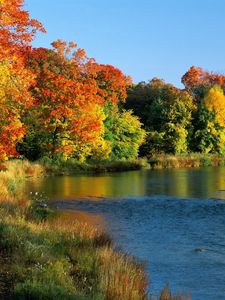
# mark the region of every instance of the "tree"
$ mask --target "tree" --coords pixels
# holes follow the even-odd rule
[[[167,84],[162,80],[154,78],[148,83],[142,83],[132,88],[133,91],[128,90],[128,100],[124,107],[134,108],[134,113],[140,118],[144,125],[144,128],[147,132],[146,143],[141,148],[141,156],[149,155],[155,152],[178,153],[186,152],[188,149],[188,132],[191,125],[192,113],[195,107],[191,96],[187,92],[177,89],[171,84]],[[141,99],[142,95],[144,96],[144,100]]]
[[[16,147],[16,143],[21,140],[25,132],[26,128],[21,120],[21,116],[32,104],[32,99],[29,92],[30,85],[33,81],[33,75],[24,68],[24,59],[26,51],[30,41],[32,41],[36,31],[39,30],[44,31],[43,27],[38,21],[30,19],[28,12],[22,10],[23,0],[1,0],[0,3],[0,111],[1,115],[0,122],[0,159],[7,159],[8,157],[17,155]]]
[[[123,108],[127,95],[127,88],[131,83],[131,78],[126,76],[118,69],[110,65],[97,65],[96,63],[95,68],[96,72],[95,76],[98,87],[98,93],[103,100],[105,118],[104,123],[105,131],[104,138],[108,151],[108,157],[113,160],[118,160],[133,159],[137,157],[139,148],[144,141],[145,133],[138,118],[132,115],[132,111],[125,111]]]
[[[89,69],[89,74],[92,74],[93,78],[96,82],[98,87],[98,94],[101,99],[104,106],[109,106],[113,103],[119,105],[124,102],[127,96],[127,91],[126,93],[127,88],[131,83],[131,78],[123,74],[121,70],[111,65],[107,65],[92,63]]]
[[[109,142],[111,147],[111,151],[108,157],[113,160],[131,160],[137,158],[139,153],[139,149],[140,145],[144,142],[145,136],[145,131],[141,128],[141,124],[142,125],[137,117],[133,116],[131,111],[118,110],[118,107],[114,107],[114,108],[108,116],[105,122],[105,140]]]
[[[196,102],[201,102],[201,101],[207,93],[209,89],[215,85],[219,85],[221,88],[225,89],[225,75],[220,74],[216,73],[210,73],[198,67],[193,66],[183,75],[182,79],[182,83],[184,84],[186,90],[194,97],[195,97]]]
[[[76,49],[76,45],[72,43],[68,44],[59,40],[52,43],[53,49],[47,49],[43,48],[31,49],[27,59],[27,67],[36,74],[36,82],[31,88],[32,95],[35,99],[34,104],[34,109],[30,111],[28,119],[28,125],[32,124],[31,132],[35,127],[35,130],[38,134],[42,133],[45,151],[54,158],[57,153],[66,157],[77,151],[78,145],[87,143],[88,144],[98,142],[104,132],[103,121],[105,117],[101,107],[102,100],[98,93],[98,87],[95,79],[88,72],[92,63],[86,56],[85,52],[80,49]]]
[[[24,0],[1,0],[0,3],[0,54],[6,56],[16,52],[25,50],[25,47],[28,46],[35,36],[36,32],[40,30],[40,31],[45,32],[45,31],[41,23],[34,19],[31,19],[28,12],[22,9]]]
[[[206,108],[209,112],[213,112],[215,116],[215,122],[221,127],[225,127],[225,96],[222,89],[218,86],[213,86],[209,91],[205,98],[204,99],[204,104]]]
[[[202,101],[195,118],[195,125],[194,140],[195,150],[203,152],[220,153],[225,154],[225,96],[222,89],[218,86],[213,86],[206,95]]]

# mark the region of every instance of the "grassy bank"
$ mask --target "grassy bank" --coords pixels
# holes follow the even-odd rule
[[[1,265],[0,278],[0,299],[105,299],[147,299],[146,292],[146,278],[142,266],[124,254],[114,251],[111,239],[104,233],[89,225],[74,220],[73,222],[63,219],[57,214],[53,212],[41,201],[34,202],[23,193],[27,177],[42,175],[45,171],[40,165],[19,161],[6,164],[6,170],[0,172],[0,258]]]
[[[149,164],[151,169],[182,168],[204,167],[209,166],[225,166],[225,156],[223,156],[212,154],[191,153],[189,154],[171,155],[167,154],[153,155],[148,161]]]
[[[110,172],[119,172],[124,171],[139,170],[148,165],[146,160],[142,159],[131,161],[103,161],[97,162],[93,161],[87,162],[79,162],[73,159],[67,160],[52,160],[48,158],[43,158],[39,162],[45,169],[48,174],[57,175],[63,175],[84,174],[88,174],[88,173],[92,174]]]
[[[139,159],[132,161],[106,161],[96,162],[92,161],[88,162],[79,162],[73,159],[69,160],[52,160],[48,158],[44,158],[38,162],[44,169],[47,174],[52,175],[63,175],[86,174],[94,174],[110,172],[119,172],[126,171],[139,170],[144,168],[153,169],[183,168],[194,168],[212,166],[225,166],[225,156],[212,154],[192,153],[187,154],[172,155],[168,154],[157,154],[147,159]]]

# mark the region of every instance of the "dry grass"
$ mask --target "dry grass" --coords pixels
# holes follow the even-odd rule
[[[174,168],[194,168],[204,166],[220,166],[225,164],[225,157],[213,154],[194,153],[190,153],[190,154],[171,155],[167,154],[162,154],[153,156],[149,161],[151,168],[155,169]]]
[[[101,271],[100,283],[101,287],[104,292],[106,299],[125,300],[142,300],[147,299],[146,290],[146,277],[143,271],[143,266],[136,264],[133,259],[121,253],[114,252],[112,248],[105,247],[99,251],[100,257],[102,262]]]
[[[14,161],[9,161],[4,164],[5,168],[2,167],[0,173],[0,203],[7,202],[16,203],[21,202],[22,205],[26,200],[24,197],[24,190],[25,182],[26,178],[31,177],[29,176],[36,177],[43,176],[44,172],[44,168],[38,164],[31,163],[25,160],[12,160]]]
[[[12,160],[5,163],[5,166],[7,170],[7,172],[9,172],[15,175],[16,174],[17,174],[21,177],[31,177],[29,176],[36,177],[43,176],[45,173],[44,167],[40,164],[36,163],[32,163],[26,160]]]
[[[183,296],[185,295],[172,295],[168,287],[169,286],[165,286],[160,295],[159,296],[158,300],[190,300],[190,296],[189,295]]]

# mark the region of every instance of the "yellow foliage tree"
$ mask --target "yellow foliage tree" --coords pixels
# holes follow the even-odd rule
[[[21,114],[32,105],[32,100],[28,90],[30,83],[32,79],[32,75],[26,70],[22,68],[15,69],[14,65],[16,60],[18,66],[20,61],[18,57],[11,57],[11,59],[5,59],[0,62],[0,130],[0,160],[4,160],[11,156],[15,156],[17,154],[16,149],[16,143],[22,139],[25,132],[25,127],[21,121]]]
[[[218,86],[215,86],[211,88],[208,93],[204,99],[204,104],[208,111],[210,111],[214,112],[215,116],[215,120],[218,125],[222,127],[225,127],[225,96],[222,89]]]
[[[203,107],[204,107],[202,116],[202,120],[205,120],[205,128],[197,131],[197,135],[201,137],[199,144],[201,144],[202,149],[204,149],[204,152],[217,152],[223,154],[225,153],[225,96],[223,90],[219,86],[215,85],[209,90],[207,94],[203,100]],[[204,111],[205,108],[205,113]]]

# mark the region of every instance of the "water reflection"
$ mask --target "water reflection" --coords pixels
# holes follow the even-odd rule
[[[40,183],[34,185],[33,186],[31,182],[28,187],[29,190],[35,189],[39,191],[44,191],[52,199],[72,199],[88,197],[98,198],[99,197],[121,197],[129,195],[145,195],[146,187],[145,188],[146,180],[145,182],[146,173],[135,172],[131,172],[112,174],[107,174],[92,176],[73,176],[51,177],[46,178]]]
[[[73,199],[91,197],[96,199],[99,197],[113,197],[118,198],[130,196],[168,195],[183,198],[225,198],[225,167],[219,167],[217,168],[191,169],[185,169],[157,170],[153,171],[149,170],[128,172],[90,176],[73,176],[51,177],[45,178],[41,181],[35,181],[28,185],[28,189],[34,191],[44,191],[50,199]]]
[[[212,168],[190,169],[166,170],[156,171],[149,177],[148,182],[146,195],[159,194],[174,196],[181,198],[205,198],[220,197],[225,198],[225,193],[218,192],[225,189],[225,170],[224,166],[219,168]]]

